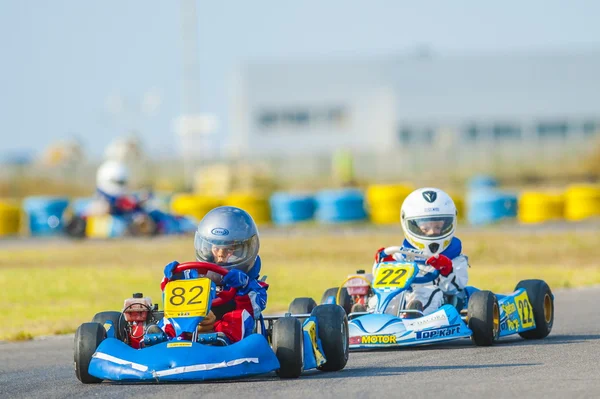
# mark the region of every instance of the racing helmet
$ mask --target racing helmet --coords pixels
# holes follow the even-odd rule
[[[251,216],[245,211],[239,208],[231,206],[220,206],[208,212],[200,222],[195,233],[196,260],[214,263],[227,269],[238,269],[247,273],[253,268],[258,254],[259,246],[259,238],[257,226]]]
[[[110,160],[102,164],[97,171],[96,180],[97,188],[104,193],[111,196],[120,196],[126,194],[128,188],[129,178],[129,168],[123,163],[118,161]]]
[[[450,196],[442,190],[435,188],[422,188],[414,191],[404,200],[401,209],[401,224],[407,241],[416,248],[423,251],[428,255],[434,255],[443,252],[450,244],[454,235],[457,217],[456,207]]]

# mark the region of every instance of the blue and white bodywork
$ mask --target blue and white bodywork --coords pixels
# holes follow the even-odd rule
[[[434,312],[424,316],[419,310],[393,309],[390,305],[395,298],[399,304],[398,296],[411,291],[412,284],[424,284],[434,281],[440,272],[430,272],[422,276],[418,276],[422,262],[417,262],[418,258],[423,256],[419,251],[401,247],[391,247],[385,250],[386,254],[401,253],[405,255],[407,261],[382,262],[377,266],[372,285],[372,291],[377,297],[377,305],[372,312],[349,313],[349,320],[350,349],[364,349],[424,345],[471,337],[473,333],[468,324],[468,297],[479,290],[473,287],[466,287],[464,300],[459,304],[446,303]],[[519,289],[509,295],[497,295],[499,312],[499,337],[527,331],[536,328],[526,290]],[[418,317],[414,317],[416,312]]]

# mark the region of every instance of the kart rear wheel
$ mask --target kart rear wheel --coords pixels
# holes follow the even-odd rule
[[[115,336],[117,340],[125,341],[128,335],[126,328],[127,323],[121,312],[113,311],[105,311],[97,313],[93,318],[92,322],[101,324],[104,328],[104,324],[108,321],[111,321],[115,332]]]
[[[83,323],[77,330],[74,337],[74,350],[75,372],[77,378],[83,383],[99,383],[103,381],[93,376],[88,373],[88,369],[93,355],[100,344],[106,337],[106,331],[100,323]]]
[[[68,236],[74,238],[84,238],[85,236],[87,223],[85,219],[79,216],[74,216],[65,224],[65,231]]]
[[[472,330],[472,334],[471,338],[477,346],[488,346],[492,345],[494,341],[498,339],[500,330],[500,314],[498,302],[496,297],[491,291],[477,291],[471,295],[468,301],[468,327]]]
[[[544,338],[551,332],[554,319],[554,297],[547,283],[542,280],[530,279],[532,280],[523,280],[518,283],[515,290],[522,288],[526,290],[531,305],[533,309],[534,320],[536,326],[534,329],[518,333],[522,338],[529,339],[540,339]]]
[[[298,378],[301,374],[303,370],[303,352],[304,348],[303,333],[301,324],[299,320],[293,317],[284,317],[279,319],[274,323],[272,335],[272,347],[281,366],[277,372],[280,378]]]
[[[320,303],[323,304],[332,303],[328,301],[330,297],[334,297],[334,303],[340,305],[345,310],[346,314],[351,313],[353,302],[352,297],[348,293],[346,287],[342,288],[342,292],[340,294],[340,303],[337,303],[337,298],[339,287],[333,287],[326,290],[323,295]]]
[[[293,315],[300,314],[310,314],[317,305],[313,298],[305,297],[300,297],[293,300],[289,306],[288,311],[290,313]],[[302,323],[305,318],[299,318]]]
[[[348,320],[346,313],[341,306],[333,304],[320,305],[313,309],[311,315],[315,317],[317,321],[318,336],[320,340],[325,357],[328,360],[317,369],[324,371],[337,371],[343,369],[347,363],[349,352],[349,343]]]

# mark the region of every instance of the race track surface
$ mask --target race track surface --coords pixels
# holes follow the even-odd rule
[[[307,373],[297,380],[279,380],[274,374],[255,379],[213,383],[144,385],[103,383],[98,385],[82,385],[74,375],[72,336],[53,337],[24,343],[0,343],[0,397],[55,398],[77,397],[142,398],[213,398],[258,398],[262,397],[309,398],[321,397],[332,398],[420,398],[424,397],[439,398],[600,398],[600,312],[597,307],[600,297],[600,287],[556,292],[556,311],[554,328],[549,337],[540,341],[527,341],[518,337],[501,340],[496,346],[476,349],[467,339],[442,347],[352,353],[346,369],[340,372],[326,373],[316,371]]]

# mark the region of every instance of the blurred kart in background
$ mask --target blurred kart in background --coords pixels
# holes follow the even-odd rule
[[[76,332],[74,340],[74,355],[76,375],[82,383],[98,383],[104,380],[151,382],[174,381],[197,381],[246,377],[276,371],[281,378],[296,378],[305,370],[337,371],[345,367],[348,357],[348,320],[343,308],[334,304],[315,306],[308,315],[303,315],[304,324],[293,314],[261,317],[255,324],[254,333],[233,344],[222,332],[201,332],[200,324],[210,311],[223,313],[222,307],[227,307],[237,292],[234,288],[227,290],[217,287],[210,278],[202,277],[194,279],[172,280],[166,286],[163,294],[164,310],[160,312],[150,299],[138,294],[126,300],[122,312],[103,312],[96,314],[91,322],[82,324]],[[177,265],[174,273],[180,273],[194,268],[202,276],[210,271],[225,276],[229,271],[214,264],[202,262],[190,262]],[[165,316],[175,329],[177,339],[162,341],[162,330],[155,324]]]
[[[376,267],[375,276],[367,275],[362,271],[348,277],[339,288],[326,290],[321,303],[338,303],[346,309],[349,319],[350,349],[422,345],[470,337],[477,346],[490,346],[501,337],[517,334],[526,339],[540,339],[546,337],[551,331],[554,319],[554,297],[548,285],[543,280],[523,280],[517,284],[514,292],[505,295],[497,294],[470,286],[466,287],[464,297],[445,296],[445,304],[431,314],[425,315],[419,310],[401,308],[403,293],[410,292],[412,284],[422,284],[434,281],[438,277],[439,271],[428,272],[428,267],[420,277],[418,271],[424,267],[423,263],[426,258],[420,251],[401,247],[390,247],[385,249],[386,254],[402,253],[407,261],[382,262]],[[290,312],[307,312],[315,301],[309,298],[297,298],[289,305]],[[373,309],[366,308],[372,295],[377,297],[377,306]]]
[[[196,230],[197,222],[194,218],[173,215],[162,211],[153,202],[154,198],[152,193],[148,192],[135,197],[134,205],[129,211],[111,215],[103,202],[95,199],[87,201],[81,206],[73,208],[69,214],[65,216],[65,231],[68,236],[74,238],[110,238],[126,236],[143,236],[168,235],[192,233]]]

